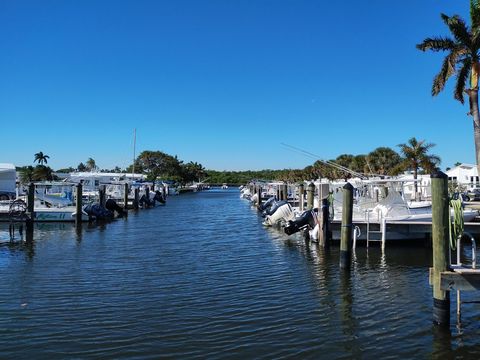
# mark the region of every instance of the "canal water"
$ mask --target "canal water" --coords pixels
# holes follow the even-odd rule
[[[432,324],[432,296],[428,281],[428,269],[431,263],[431,249],[388,244],[384,256],[378,247],[357,249],[350,276],[339,270],[339,250],[336,244],[327,252],[296,237],[289,238],[276,229],[264,229],[256,211],[234,190],[212,190],[169,198],[166,206],[140,212],[104,225],[84,225],[80,232],[70,224],[57,225],[37,224],[32,243],[9,242],[6,223],[0,227],[0,359],[63,359],[67,358],[130,359],[176,358],[181,359],[277,359],[300,358],[322,359],[475,358],[480,358],[480,304],[464,304],[461,327],[456,326],[454,294],[452,294],[452,324],[449,331],[438,331]],[[465,300],[475,300],[474,295],[465,293]]]

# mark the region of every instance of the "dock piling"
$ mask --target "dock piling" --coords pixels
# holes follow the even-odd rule
[[[440,171],[431,174],[432,204],[432,236],[433,258],[433,320],[434,324],[442,326],[449,326],[450,322],[450,292],[441,289],[441,273],[449,270],[449,221],[450,221],[448,201],[448,176],[444,173]]]
[[[319,233],[319,245],[325,247],[330,247],[330,231],[329,206],[328,199],[324,198],[322,202],[321,208],[319,212]]]
[[[124,186],[124,209],[127,216],[128,214],[128,202],[129,188],[128,183],[125,183]]]
[[[304,187],[304,183],[300,183],[298,187],[298,195],[299,207],[299,211],[302,212],[304,211],[304,191],[305,191]]]
[[[76,212],[75,217],[76,227],[81,226],[82,220],[83,207],[82,200],[82,185],[80,182],[76,187]]]
[[[105,207],[106,201],[106,186],[104,185],[100,185],[99,188],[99,202],[100,206]]]
[[[34,218],[34,211],[35,191],[35,187],[34,183],[30,183],[28,187],[27,206],[27,211],[30,215],[31,220],[35,219]]]
[[[343,188],[343,195],[342,218],[341,232],[340,255],[340,268],[345,269],[350,269],[351,261],[352,237],[352,226],[353,204],[353,186],[348,182]]]
[[[138,210],[139,206],[139,188],[136,187],[134,190],[134,200],[133,205],[135,210]]]
[[[288,186],[287,184],[283,184],[282,187],[283,200],[288,200]]]
[[[307,187],[307,210],[311,210],[313,209],[314,201],[314,195],[315,187],[314,183],[309,183]]]
[[[257,188],[258,199],[257,203],[257,207],[260,208],[262,204],[262,189],[261,185],[258,185]]]

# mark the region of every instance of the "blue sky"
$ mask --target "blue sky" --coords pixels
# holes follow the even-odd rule
[[[160,150],[186,161],[198,161],[208,169],[225,170],[303,168],[315,160],[286,149],[281,142],[301,147],[328,160],[345,153],[365,154],[380,146],[396,147],[413,136],[437,144],[431,151],[442,158],[442,167],[452,166],[456,161],[474,163],[473,120],[466,115],[469,109],[453,99],[451,83],[439,97],[431,98],[431,81],[440,68],[443,55],[419,52],[414,46],[428,36],[447,35],[449,31],[440,19],[440,13],[458,14],[468,19],[468,0],[339,1],[263,0],[88,1],[16,1],[0,0],[0,118],[1,122],[0,161],[23,165],[32,164],[34,152],[42,151],[51,157],[49,164],[54,168],[74,166],[92,156],[101,168],[130,165],[133,154],[133,129],[137,128],[137,154],[143,150]]]

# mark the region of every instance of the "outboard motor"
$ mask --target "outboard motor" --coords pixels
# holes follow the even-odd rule
[[[145,208],[145,207],[149,207],[154,205],[154,200],[152,199],[147,198],[147,197],[145,194],[141,196],[139,200],[139,205],[140,205]]]
[[[107,209],[113,213],[113,212],[117,212],[117,213],[119,217],[122,217],[127,214],[126,213],[124,209],[117,204],[113,199],[108,199],[105,204],[106,209]]]
[[[93,217],[97,220],[108,220],[113,219],[114,215],[114,213],[98,204],[89,204],[89,205],[84,206],[83,211],[88,214],[89,217]]]
[[[258,210],[262,212],[263,212],[270,208],[275,202],[275,197],[271,197],[259,206],[258,205]]]
[[[155,191],[155,194],[153,199],[154,201],[158,201],[159,203],[164,204],[166,203],[166,201],[163,196],[163,195],[160,191],[156,190],[158,191]]]
[[[254,205],[258,204],[258,193],[256,193],[252,196],[251,196],[250,200]]]
[[[302,213],[299,217],[294,220],[288,221],[288,225],[284,228],[285,234],[291,235],[303,229],[309,228],[312,229],[316,226],[318,209],[314,209],[312,210],[308,210]]]
[[[278,209],[280,207],[286,204],[288,204],[288,201],[284,200],[280,201],[274,201],[271,207],[268,209],[264,211],[265,216],[274,214]]]
[[[275,207],[275,211],[272,212],[272,215],[267,215],[265,220],[263,224],[267,226],[271,226],[277,224],[281,222],[286,222],[293,219],[294,217],[294,213],[292,208],[290,204],[286,201],[284,201],[277,203],[280,204],[280,205]]]

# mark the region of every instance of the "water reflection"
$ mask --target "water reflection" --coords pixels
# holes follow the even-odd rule
[[[445,359],[454,358],[452,351],[452,338],[451,333],[449,328],[433,325],[431,330],[433,335],[432,339],[433,339],[431,358],[434,359]]]

